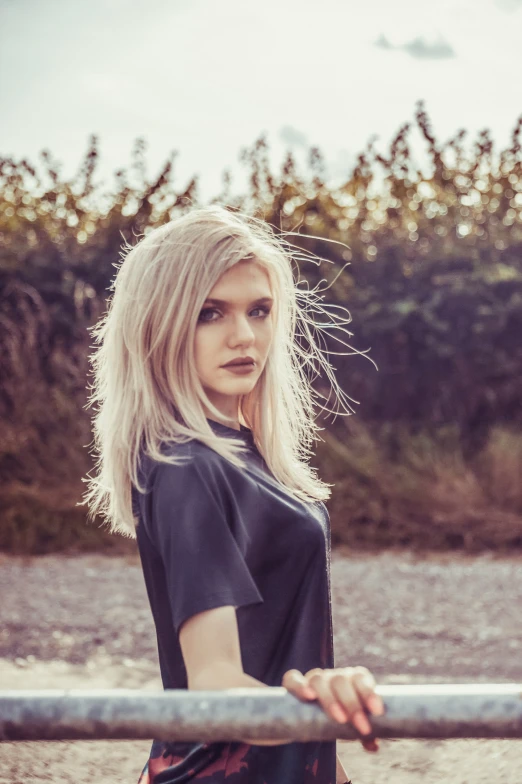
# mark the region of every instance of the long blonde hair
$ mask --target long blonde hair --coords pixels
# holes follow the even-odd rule
[[[210,291],[224,273],[239,261],[252,261],[262,266],[268,275],[274,299],[274,334],[267,362],[252,392],[240,398],[240,418],[252,431],[256,445],[273,475],[295,497],[306,502],[328,499],[331,486],[321,481],[308,463],[318,428],[314,420],[314,392],[308,372],[316,360],[330,381],[339,401],[346,400],[309,327],[321,329],[309,316],[309,311],[327,312],[315,290],[300,290],[293,276],[292,264],[303,251],[292,246],[263,220],[215,205],[190,209],[186,214],[149,231],[133,246],[125,245],[112,288],[114,292],[105,315],[90,330],[99,346],[90,356],[94,379],[87,407],[97,404],[93,425],[97,475],[83,480],[89,485],[84,497],[90,520],[100,513],[108,521],[110,530],[135,539],[137,520],[133,514],[131,484],[143,492],[138,476],[140,451],[156,461],[177,464],[181,461],[161,448],[197,439],[242,469],[243,440],[216,435],[208,423],[204,405],[213,419],[223,420],[223,416],[209,400],[195,370],[193,347],[198,315]],[[305,351],[295,340],[298,329],[309,345]],[[337,329],[351,320],[349,312],[346,320],[335,315]]]

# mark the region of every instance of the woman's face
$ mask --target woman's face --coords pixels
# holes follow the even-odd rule
[[[239,396],[247,394],[253,389],[265,365],[273,335],[272,295],[267,274],[256,262],[242,260],[224,274],[210,292],[199,315],[195,338],[196,370],[210,400],[223,414],[237,421]],[[230,361],[249,356],[254,360],[255,365],[241,368],[236,372],[223,366]]]

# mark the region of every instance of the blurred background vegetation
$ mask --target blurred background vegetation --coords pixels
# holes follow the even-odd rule
[[[310,147],[308,172],[300,173],[291,152],[278,173],[270,170],[265,136],[240,154],[250,178],[247,193],[232,196],[230,174],[224,172],[222,193],[211,200],[261,216],[278,229],[300,232],[292,242],[329,260],[319,266],[301,266],[300,275],[312,284],[334,281],[325,301],[345,305],[352,315],[353,345],[373,358],[378,370],[362,355],[329,358],[345,394],[359,402],[356,417],[321,417],[322,435],[314,461],[323,479],[336,484],[329,503],[333,545],[344,543],[353,549],[406,548],[418,550],[508,551],[522,548],[522,218],[521,117],[514,128],[509,148],[496,152],[487,129],[469,146],[464,129],[442,145],[434,139],[423,103],[418,102],[414,121],[400,128],[386,156],[377,152],[371,139],[346,181],[334,189],[326,183],[320,149]],[[22,554],[99,549],[133,553],[136,542],[106,533],[102,520],[87,526],[84,506],[77,506],[86,487],[80,479],[94,466],[90,452],[92,411],[86,409],[92,342],[87,330],[105,310],[121,246],[199,204],[196,177],[180,192],[172,182],[172,157],[154,182],[146,181],[143,138],[136,140],[132,168],[141,182],[130,187],[127,170],[116,171],[116,189],[102,195],[93,183],[98,157],[98,138],[94,136],[76,177],[64,182],[48,150],[41,153],[46,181],[28,161],[0,157],[0,550]],[[413,124],[423,136],[430,172],[416,167],[409,142]],[[313,384],[327,396],[321,377]],[[326,346],[339,351],[334,339]]]

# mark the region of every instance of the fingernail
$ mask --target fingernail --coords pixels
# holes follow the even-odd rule
[[[358,711],[354,714],[353,721],[354,724],[361,734],[367,734],[371,733],[372,729],[370,724],[368,720],[362,711]]]
[[[375,715],[383,715],[385,711],[381,698],[376,695],[372,695],[368,698],[367,702],[370,709]]]

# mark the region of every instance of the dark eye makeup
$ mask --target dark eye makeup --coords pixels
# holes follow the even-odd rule
[[[204,323],[209,323],[219,320],[217,319],[210,319],[204,318],[204,314],[215,312],[219,312],[217,308],[212,308],[208,307],[202,309],[199,316],[198,321]],[[259,305],[255,307],[251,312],[258,311],[262,311],[263,315],[256,317],[259,319],[265,319],[269,314],[271,309],[268,307]]]

